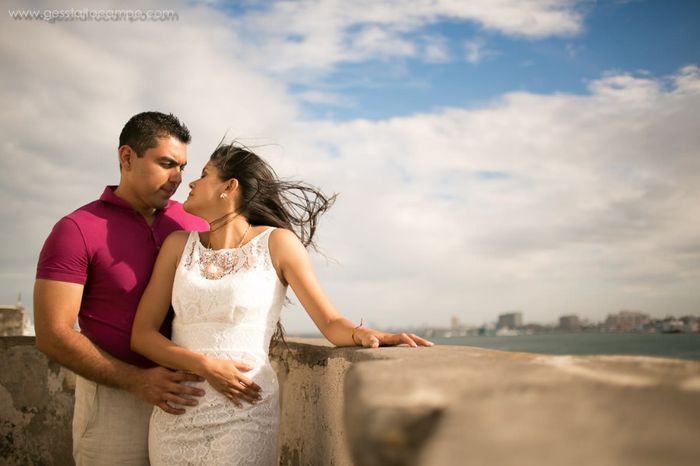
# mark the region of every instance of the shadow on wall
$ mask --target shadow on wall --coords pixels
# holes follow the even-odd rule
[[[696,465],[700,454],[700,362],[646,357],[616,356],[549,356],[525,353],[512,353],[461,346],[438,346],[430,348],[332,348],[325,340],[289,339],[289,345],[276,345],[270,353],[280,381],[282,409],[279,464],[284,465],[406,465],[437,466],[469,464],[619,466]],[[72,465],[70,433],[74,382],[73,374],[47,359],[35,349],[33,337],[0,337],[0,414],[0,455],[7,466],[34,464]]]

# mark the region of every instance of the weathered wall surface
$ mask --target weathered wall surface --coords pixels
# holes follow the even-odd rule
[[[427,349],[389,348],[382,350],[385,360],[355,364],[349,370],[345,381],[346,427],[352,453],[357,465],[387,465],[410,464],[425,466],[459,465],[654,466],[700,465],[700,362],[646,357],[612,356],[585,357],[555,356],[504,352],[466,347],[442,346]]]
[[[344,414],[344,386],[345,374],[352,364],[360,361],[373,359],[374,355],[352,349],[335,348],[323,339],[293,339],[288,340],[289,346],[280,344],[271,351],[271,360],[276,368],[281,389],[280,466],[309,466],[313,465],[336,466],[349,466],[353,464],[348,447],[345,433]]]
[[[2,364],[0,377],[0,465],[73,465],[71,449],[71,426],[75,377],[70,371],[49,360],[34,347],[34,337],[1,337],[0,342],[0,360]],[[325,340],[292,339],[287,346],[281,345],[272,352],[271,358],[280,382],[282,411],[280,443],[280,464],[292,466],[301,465],[351,465],[343,427],[343,383],[345,372],[354,360],[366,358],[361,354],[334,350]]]
[[[11,306],[0,306],[0,337],[5,336],[21,336],[24,325],[24,319],[23,308],[20,306],[15,307]]]
[[[280,464],[286,466],[325,465],[415,465],[422,466],[473,465],[640,466],[653,465],[696,466],[700,453],[700,362],[644,357],[613,356],[599,357],[549,356],[454,346],[423,348],[333,348],[324,340],[291,339],[288,346],[275,346],[271,357],[280,381],[282,410]],[[33,337],[0,337],[0,457],[6,465],[45,464],[71,464],[70,430],[73,376],[35,350]]]
[[[75,378],[72,373],[46,358],[34,347],[34,337],[0,337],[0,358],[2,370],[0,370],[0,457],[3,465],[12,466],[41,465],[72,465],[71,442],[71,426]]]

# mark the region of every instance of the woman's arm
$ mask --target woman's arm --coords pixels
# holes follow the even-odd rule
[[[173,284],[176,268],[188,237],[188,232],[176,232],[167,237],[161,248],[148,284],[143,294],[137,310],[132,329],[131,349],[166,367],[191,372],[204,378],[217,390],[229,397],[234,403],[240,406],[239,397],[251,402],[259,398],[260,387],[251,380],[242,375],[240,371],[250,371],[252,367],[241,362],[214,359],[178,346],[159,332],[170,306]]]
[[[273,264],[282,282],[290,285],[306,311],[324,336],[332,343],[337,346],[354,346],[377,347],[381,345],[392,345],[407,344],[414,347],[419,346],[432,346],[432,343],[413,334],[392,334],[363,327],[358,328],[354,323],[341,316],[332,304],[322,288],[312,266],[308,253],[303,245],[292,231],[279,228],[270,234],[269,246]]]
[[[175,345],[172,341],[162,335],[159,331],[170,307],[173,283],[179,257],[182,253],[187,239],[187,232],[175,232],[166,238],[161,248],[148,284],[139,303],[132,328],[131,345],[132,350],[141,354],[164,367],[188,371],[196,374],[201,373],[201,367],[205,357]]]

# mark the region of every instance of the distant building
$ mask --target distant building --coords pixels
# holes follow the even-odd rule
[[[478,328],[478,335],[484,336],[493,335],[496,331],[495,327],[493,323],[486,323],[484,324]]]
[[[605,323],[605,329],[612,331],[622,331],[626,332],[641,329],[645,323],[649,321],[649,316],[638,311],[623,310],[616,314],[609,314]]]
[[[662,326],[662,333],[681,333],[684,329],[684,323],[680,320],[673,317],[669,317],[664,320]]]
[[[559,329],[567,331],[577,331],[581,329],[581,322],[578,315],[565,315],[559,317]]]
[[[452,316],[451,319],[450,324],[451,330],[456,331],[461,330],[462,326],[461,322],[458,316]]]
[[[23,334],[24,322],[24,308],[21,302],[21,295],[19,295],[15,305],[0,305],[0,336],[20,336]]]
[[[521,326],[521,331],[524,331],[524,334],[528,335],[548,333],[552,332],[554,328],[550,325],[546,325],[535,323],[528,323]]]
[[[523,317],[522,312],[513,312],[499,315],[497,325],[497,329],[505,328],[516,329],[522,327]]]
[[[690,333],[696,333],[700,332],[700,319],[696,316],[684,316],[680,318],[684,325],[684,331]]]

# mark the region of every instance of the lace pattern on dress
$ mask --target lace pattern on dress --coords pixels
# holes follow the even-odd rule
[[[244,362],[254,368],[244,374],[262,388],[262,399],[255,405],[245,402],[240,408],[206,382],[187,382],[204,389],[205,394],[197,399],[197,406],[187,406],[184,415],[172,415],[156,407],[152,414],[149,432],[149,453],[151,466],[269,466],[278,464],[277,445],[280,415],[278,379],[268,357],[269,344],[279,319],[287,288],[279,281],[269,256],[268,242],[271,228],[256,236],[240,248],[231,250],[232,258],[231,269],[219,279],[208,279],[198,263],[204,249],[196,232],[191,233],[173,281],[172,303],[175,314],[172,331],[172,340],[175,344],[210,357]]]
[[[201,275],[205,278],[211,280],[217,280],[241,270],[249,270],[261,266],[267,268],[272,266],[269,254],[265,254],[266,250],[265,244],[261,239],[273,229],[268,229],[261,233],[239,248],[233,248],[213,250],[202,245],[198,235],[192,242],[184,264],[187,270],[191,270],[192,266],[197,262]]]

